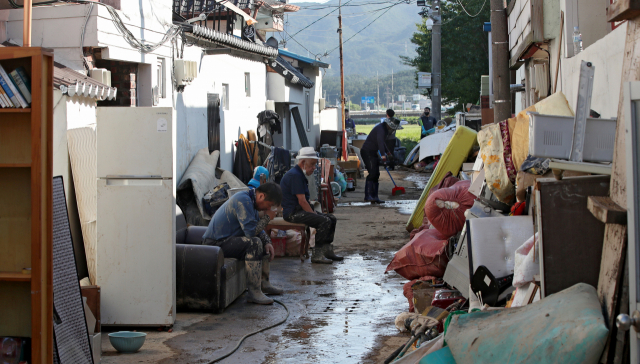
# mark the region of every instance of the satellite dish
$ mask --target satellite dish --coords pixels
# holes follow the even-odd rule
[[[278,48],[278,43],[277,39],[272,36],[266,42],[267,45],[273,48]]]

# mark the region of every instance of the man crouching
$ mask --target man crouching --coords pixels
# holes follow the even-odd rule
[[[203,244],[217,246],[221,248],[225,257],[244,260],[246,265],[248,286],[248,302],[260,304],[272,304],[273,300],[267,297],[263,293],[276,295],[283,294],[282,290],[271,285],[269,281],[269,263],[274,257],[274,249],[269,236],[264,230],[269,221],[275,217],[275,212],[272,208],[279,206],[282,200],[281,187],[274,183],[264,183],[254,190],[244,191],[235,194],[216,211],[203,237]],[[263,217],[259,218],[259,211],[265,212]]]
[[[342,261],[343,257],[338,256],[334,253],[332,245],[336,227],[336,219],[333,215],[316,212],[311,208],[309,201],[310,194],[307,177],[313,174],[317,164],[318,158],[312,147],[302,147],[299,152],[296,160],[297,164],[294,168],[290,169],[281,180],[280,184],[283,194],[283,217],[285,221],[304,224],[317,230],[316,235],[314,252],[311,258],[311,263],[330,264],[334,261]]]

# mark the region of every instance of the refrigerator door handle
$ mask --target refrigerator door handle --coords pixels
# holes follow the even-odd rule
[[[106,179],[162,179],[162,176],[158,175],[108,175],[107,174]]]
[[[105,179],[107,186],[152,186],[159,187],[163,186],[164,179],[139,179],[111,178]]]

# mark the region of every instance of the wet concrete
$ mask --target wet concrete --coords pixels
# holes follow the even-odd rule
[[[278,258],[272,262],[272,283],[285,289],[285,294],[276,298],[286,304],[292,314],[285,324],[248,338],[236,353],[220,363],[380,363],[408,337],[394,329],[394,319],[398,314],[408,309],[408,303],[402,292],[402,285],[407,281],[394,272],[384,273],[395,252],[408,242],[408,234],[404,228],[408,217],[404,214],[411,213],[422,189],[410,188],[413,183],[403,180],[412,173],[392,172],[396,181],[407,188],[407,195],[389,196],[393,185],[385,174],[381,175],[380,197],[388,201],[384,206],[358,206],[363,198],[364,179],[358,179],[358,189],[340,200],[341,206],[334,213],[338,220],[334,245],[337,254],[345,256],[345,260],[331,265],[319,265],[301,261],[297,258]],[[285,316],[285,311],[280,305],[262,306],[247,303],[244,294],[219,315],[209,314],[178,313],[173,333],[148,331],[147,341],[139,353],[126,355],[117,353],[109,344],[105,334],[103,338],[103,363],[205,363],[230,351],[245,333],[274,324]]]

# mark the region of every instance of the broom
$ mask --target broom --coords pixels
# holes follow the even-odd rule
[[[395,182],[389,171],[387,167],[385,165],[385,169],[387,172],[395,187],[392,190],[392,195],[394,196],[399,195],[407,193],[406,192],[404,187],[398,187]],[[379,151],[378,152],[378,153],[381,159],[382,157]]]

